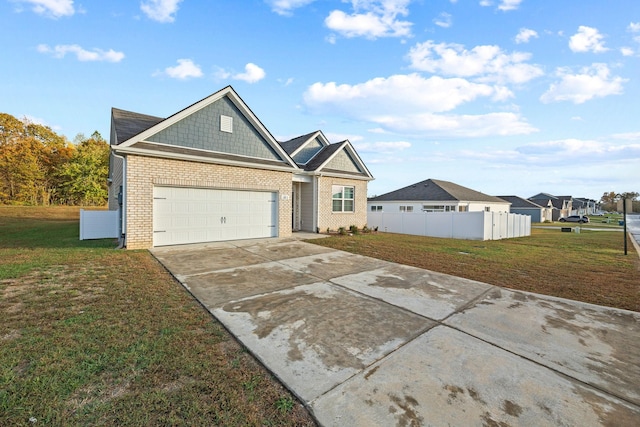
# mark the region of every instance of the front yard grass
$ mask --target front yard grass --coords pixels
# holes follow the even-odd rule
[[[533,229],[530,237],[490,241],[477,241],[446,239],[387,233],[361,234],[353,236],[340,236],[311,240],[310,242],[358,254],[441,272],[504,287],[630,310],[640,311],[640,262],[632,244],[628,242],[628,256],[623,255],[623,234],[619,232],[583,230],[579,233],[563,233],[558,229]]]
[[[0,426],[145,425],[303,426],[316,424],[305,408],[175,281],[147,251],[117,251],[113,240],[78,241],[78,208],[34,208],[0,207],[0,409]]]

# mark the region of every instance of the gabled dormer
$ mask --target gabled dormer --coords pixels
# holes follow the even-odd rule
[[[331,144],[321,131],[317,131],[297,137],[287,141],[279,143],[298,165],[302,166],[306,165],[309,161],[325,147]]]

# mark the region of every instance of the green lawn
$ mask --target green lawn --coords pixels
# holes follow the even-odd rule
[[[78,241],[78,208],[30,208],[0,207],[0,391],[0,426],[39,425],[71,426],[100,425],[170,425],[291,426],[314,425],[312,418],[302,405],[276,380],[218,323],[181,287],[147,251],[116,251],[113,240]]]

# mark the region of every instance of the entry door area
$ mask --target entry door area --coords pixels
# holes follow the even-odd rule
[[[154,246],[160,246],[254,238],[277,237],[277,193],[273,192],[167,187],[154,187],[153,218]]]

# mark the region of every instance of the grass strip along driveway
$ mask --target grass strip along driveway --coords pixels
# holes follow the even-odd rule
[[[147,251],[116,251],[113,240],[78,241],[78,208],[34,208],[0,207],[0,420],[0,425],[179,425],[294,426],[315,425],[307,411],[218,323],[179,285]]]
[[[623,255],[623,236],[621,232],[591,231],[584,230],[580,233],[563,233],[559,230],[533,229],[532,235],[528,237],[491,241],[475,241],[435,238],[389,233],[362,234],[351,236],[339,236],[309,241],[317,244],[371,257],[432,270],[508,288],[538,293],[600,305],[636,311],[640,311],[640,260],[629,241],[629,255]]]

